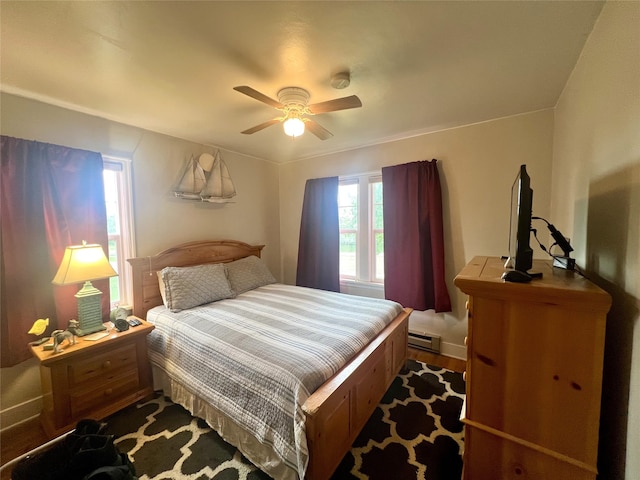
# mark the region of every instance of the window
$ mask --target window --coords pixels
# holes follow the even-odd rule
[[[340,182],[338,193],[339,222],[340,230],[340,278],[356,279],[357,275],[357,256],[356,252],[357,248],[358,218],[358,201],[359,185],[357,181]]]
[[[382,177],[378,175],[363,175],[340,179],[338,199],[340,230],[340,279],[360,282],[379,283],[384,282],[384,247]]]
[[[118,276],[110,278],[110,295],[111,309],[115,308],[120,304],[127,304],[132,297],[132,285],[129,270],[125,260],[134,256],[133,218],[132,213],[130,163],[128,160],[103,156],[104,170],[103,169],[107,218],[108,240],[108,256],[111,264],[118,274]]]

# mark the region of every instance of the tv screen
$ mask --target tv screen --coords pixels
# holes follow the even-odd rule
[[[511,190],[511,210],[509,244],[509,257],[508,265],[518,271],[527,273],[532,267],[533,252],[529,244],[530,237],[532,214],[533,192],[530,185],[530,178],[526,170],[526,165],[521,165]]]

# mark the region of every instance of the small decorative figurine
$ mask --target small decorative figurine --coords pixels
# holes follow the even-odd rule
[[[27,333],[35,335],[40,336],[44,334],[49,324],[49,318],[44,319],[37,319]],[[49,337],[44,337],[36,341],[29,343],[35,345],[40,345],[44,343],[49,340]]]
[[[70,345],[75,345],[76,342],[77,330],[79,327],[79,322],[76,320],[70,320],[69,325],[66,330],[57,330],[53,331],[51,335],[54,340],[54,353],[59,353],[62,351],[60,347],[63,341],[67,339]]]
[[[42,335],[45,331],[47,327],[49,324],[49,318],[45,318],[47,319],[40,319],[36,320],[31,328],[27,333],[29,334]]]

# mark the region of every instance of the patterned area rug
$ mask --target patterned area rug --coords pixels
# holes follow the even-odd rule
[[[460,479],[462,470],[463,429],[459,419],[464,397],[464,384],[461,374],[410,360],[405,369],[396,378],[372,416],[333,476],[331,480],[354,479],[387,480],[439,480]],[[201,420],[193,417],[185,410],[161,395],[148,402],[130,407],[107,419],[110,433],[116,434],[119,450],[128,453],[141,480],[269,480],[270,477],[252,465],[232,446],[225,442]]]

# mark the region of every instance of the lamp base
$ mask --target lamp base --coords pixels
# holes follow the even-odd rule
[[[99,327],[95,326],[83,329],[84,328],[78,328],[76,331],[78,336],[80,337],[88,335],[95,332],[107,330],[107,327],[102,324]]]
[[[77,330],[77,336],[83,336],[100,331],[106,330],[102,320],[102,300],[101,302],[102,292],[94,287],[88,280],[76,295],[78,306],[78,315],[79,327]]]

